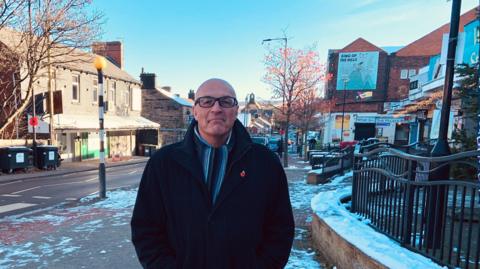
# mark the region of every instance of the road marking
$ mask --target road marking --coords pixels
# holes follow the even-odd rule
[[[98,191],[91,193],[86,196],[91,196],[96,194],[100,192]]]
[[[99,177],[93,177],[95,178],[88,179],[83,182],[89,182],[95,180],[99,179],[97,178]]]
[[[37,205],[36,204],[22,203],[14,203],[12,204],[7,205],[3,206],[0,206],[0,213],[3,213],[16,210],[33,206]]]
[[[32,198],[39,199],[51,199],[51,197],[41,196],[32,196]]]
[[[132,171],[128,173],[129,175],[133,174],[137,172],[136,168],[135,170]]]
[[[34,187],[27,189],[15,192],[11,193],[13,194],[16,194],[24,192],[35,189],[42,187],[43,186],[37,186],[35,187]]]
[[[78,199],[76,198],[67,198],[64,200],[71,201],[75,201]]]
[[[4,194],[0,196],[7,197],[19,197],[22,195],[10,194]]]
[[[23,180],[18,180],[20,181],[16,181],[5,183],[0,184],[0,186],[3,186],[12,184],[23,183]]]

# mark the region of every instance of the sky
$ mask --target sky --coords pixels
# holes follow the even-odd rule
[[[288,46],[297,49],[303,49],[315,45],[322,61],[326,61],[328,49],[341,49],[356,39],[361,37],[380,47],[406,45],[450,21],[452,1],[442,0],[339,0],[332,1],[320,0],[299,0],[295,1],[277,0],[247,0],[167,1],[145,0],[134,1],[122,0],[113,1],[103,0],[94,0],[92,7],[104,13],[105,19],[103,41],[121,40],[124,45],[124,68],[129,74],[138,79],[142,68],[147,72],[157,74],[157,86],[171,86],[173,91],[185,97],[190,89],[196,90],[203,81],[213,77],[222,78],[230,82],[236,90],[238,99],[243,100],[250,93],[255,93],[259,101],[271,99],[272,94],[269,86],[262,81],[266,68],[262,62],[267,51],[266,45],[262,45],[262,39],[283,37],[284,32],[288,39]],[[480,2],[473,0],[463,0],[461,9],[463,13],[477,6]],[[283,46],[283,41],[271,41],[270,46]]]

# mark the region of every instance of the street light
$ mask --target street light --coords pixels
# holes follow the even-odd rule
[[[345,111],[346,98],[347,86],[348,79],[347,77],[343,77],[344,86],[343,93],[342,113],[341,133],[340,136],[340,143],[343,142],[344,123]]]
[[[99,137],[100,145],[99,160],[100,158],[99,167],[99,198],[106,198],[106,183],[105,162],[104,139],[105,135],[104,126],[104,103],[103,96],[104,98],[103,79],[103,70],[106,66],[106,61],[102,56],[97,56],[94,61],[94,65],[97,70],[98,78],[98,90],[99,120]]]
[[[248,100],[249,94],[247,94],[247,96],[245,98],[245,104],[243,114],[243,120],[244,126],[248,131],[247,120],[247,112]]]
[[[287,48],[288,38],[284,37],[285,38],[271,38],[262,40],[262,45],[266,42],[274,41],[279,40],[283,40],[284,42],[284,77],[283,94],[282,93],[283,100],[282,104],[284,107],[285,97],[286,88],[287,74],[287,52],[286,54]]]
[[[341,148],[341,143],[343,142],[344,130],[344,125],[345,109],[346,99],[347,85],[348,79],[345,75],[342,79],[343,79],[344,85],[343,94],[342,113],[341,131],[340,138],[340,145],[339,145]],[[345,156],[341,155],[341,161],[340,159],[341,169],[341,175],[344,175],[344,157]]]
[[[266,42],[274,41],[279,40],[283,40],[284,42],[284,79],[282,97],[282,109],[286,108],[285,107],[285,97],[287,81],[287,46],[288,40],[287,36],[282,38],[270,38],[262,40],[262,45]],[[287,160],[288,151],[287,153],[288,150],[286,146],[288,141],[288,137],[287,135],[289,126],[286,126],[285,138],[282,145],[284,151],[286,155],[284,157],[284,163],[287,163],[288,159]]]
[[[476,44],[478,45],[477,58],[477,64],[476,62],[477,68],[477,118],[478,123],[477,130],[477,150],[480,151],[480,44],[480,31],[480,2],[479,0],[479,5],[477,11],[477,21],[478,25],[476,28],[475,34]],[[477,173],[477,179],[480,183],[480,173]],[[480,158],[478,158],[479,166],[480,164]]]
[[[460,10],[461,6],[461,0],[453,0],[452,5],[450,28],[446,66],[446,71],[444,83],[439,133],[437,141],[431,152],[431,157],[440,156],[445,156],[450,154],[450,150],[448,142],[448,128],[451,103],[454,72],[455,56],[459,27]],[[445,186],[436,186],[431,189],[429,197],[427,199],[428,217],[427,222],[427,233],[425,236],[427,244],[427,248],[438,248],[440,245],[441,232],[446,225],[444,215],[445,209],[447,205]],[[434,181],[441,180],[448,176],[450,171],[450,165],[437,164],[430,168],[432,172],[430,174],[429,181]]]

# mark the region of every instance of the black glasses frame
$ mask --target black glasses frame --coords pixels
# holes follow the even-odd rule
[[[204,97],[200,97],[195,100],[195,105],[199,104],[198,105],[203,108],[210,108],[214,106],[217,101],[222,108],[230,108],[235,107],[238,103],[237,99],[234,97],[228,96],[224,96],[216,98],[211,96],[202,96]],[[203,104],[202,100],[207,100],[214,101],[210,104],[212,105],[207,105]],[[233,105],[231,105],[231,102],[225,100],[232,100],[233,98]]]

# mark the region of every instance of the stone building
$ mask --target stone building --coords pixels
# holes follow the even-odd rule
[[[51,67],[51,86],[54,98],[54,115],[51,119],[47,109],[48,77],[46,67],[40,71],[34,85],[34,97],[36,101],[35,111],[40,120],[36,130],[38,140],[50,138],[49,124],[53,124],[54,135],[53,144],[59,147],[62,158],[66,160],[77,161],[99,157],[99,116],[98,99],[99,89],[97,71],[92,64],[97,54],[72,49],[68,55],[60,56],[66,59],[57,59]],[[104,71],[104,92],[105,108],[104,125],[106,133],[106,153],[109,158],[128,156],[134,155],[136,146],[136,131],[142,129],[156,130],[160,125],[141,117],[141,83],[108,59]],[[26,144],[31,143],[33,127],[26,128],[28,119],[30,118],[33,107],[30,100],[30,106],[11,127],[12,137],[31,140]],[[7,47],[18,46],[17,33],[8,29],[4,28],[0,32],[0,45]],[[18,98],[17,104],[26,97],[28,79],[20,83],[13,83],[9,91]],[[19,66],[17,72],[24,68]],[[45,143],[46,139],[38,142]],[[18,73],[14,77],[18,80]],[[99,53],[106,55],[104,51]]]
[[[194,94],[192,90],[190,90],[188,98],[183,98],[178,94],[171,93],[171,87],[164,87],[158,88],[156,84],[156,75],[152,73],[144,73],[143,70],[140,76],[142,83],[142,109],[141,116],[159,124],[160,125],[158,141],[160,146],[171,144],[182,140],[190,123],[193,118],[193,114],[192,110],[193,104]]]

